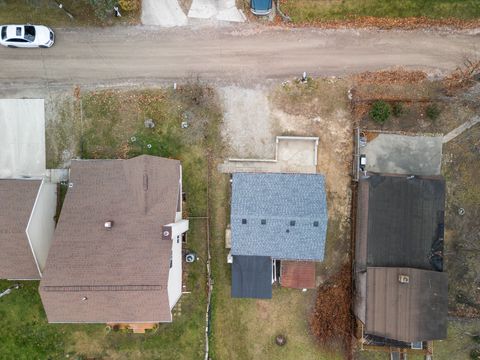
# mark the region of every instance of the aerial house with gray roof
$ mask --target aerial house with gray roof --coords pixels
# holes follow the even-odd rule
[[[282,286],[297,288],[315,288],[315,263],[324,260],[327,219],[327,211],[324,176],[317,174],[249,173],[233,173],[232,178],[231,226],[232,295],[241,298],[272,298],[272,283],[278,280]]]

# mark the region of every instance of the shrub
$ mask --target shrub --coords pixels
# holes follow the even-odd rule
[[[435,104],[430,104],[426,109],[426,114],[428,118],[432,120],[436,120],[439,116],[440,115],[440,111],[439,107]]]
[[[474,360],[480,360],[480,349],[473,349],[470,353],[470,358]]]
[[[395,102],[392,107],[392,112],[395,117],[398,117],[404,113],[404,108],[402,103],[400,102]]]
[[[383,124],[390,117],[391,113],[391,106],[385,102],[383,101],[377,101],[375,102],[374,102],[370,110],[369,114],[371,119],[376,122],[380,124]]]
[[[138,9],[139,8],[139,4],[138,0],[118,0],[118,2],[121,8],[126,11],[133,11]]]

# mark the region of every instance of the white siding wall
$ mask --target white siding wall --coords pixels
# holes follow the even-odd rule
[[[172,266],[169,271],[168,288],[168,293],[170,308],[172,309],[175,305],[179,299],[182,293],[182,261],[183,263],[182,254],[182,234],[188,230],[188,220],[181,220],[168,226],[172,226]],[[167,240],[161,240],[164,241],[169,241]]]
[[[57,198],[57,185],[52,183],[45,182],[45,179],[41,185],[32,211],[26,231],[32,251],[41,275],[45,266],[46,261],[52,240],[55,226],[54,217],[56,212]]]

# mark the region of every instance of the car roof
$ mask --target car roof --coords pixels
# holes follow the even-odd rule
[[[7,39],[16,38],[23,38],[24,36],[24,25],[7,25],[7,32],[6,30]]]

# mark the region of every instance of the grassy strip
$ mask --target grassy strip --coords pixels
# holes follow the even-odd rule
[[[447,19],[474,20],[480,18],[480,2],[473,0],[414,0],[398,1],[364,0],[360,1],[356,0],[334,1],[308,0],[285,0],[282,5],[282,9],[291,17],[293,21],[298,23],[318,21],[339,20],[348,20],[352,18],[361,17],[390,18],[418,18],[423,17],[436,20]]]
[[[127,12],[122,10],[122,17],[116,19],[113,15],[113,6],[118,2],[114,0],[58,0],[63,6],[62,10],[54,0],[3,0],[0,6],[0,24],[20,24],[24,23],[41,24],[53,27],[84,26],[105,26],[121,24],[134,24],[139,23],[140,14],[140,10]],[[73,19],[68,16],[67,12],[73,15]]]

